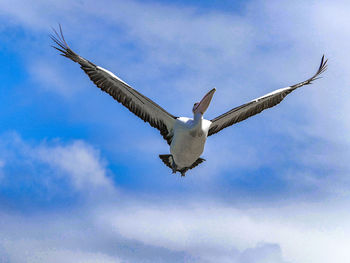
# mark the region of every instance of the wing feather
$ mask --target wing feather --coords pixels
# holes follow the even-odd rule
[[[323,54],[320,65],[316,73],[310,78],[302,82],[296,84],[289,87],[276,90],[272,92],[233,109],[217,117],[211,121],[212,123],[208,132],[208,136],[212,135],[218,132],[227,127],[244,120],[278,104],[290,93],[296,89],[306,85],[312,84],[313,81],[320,78],[320,74],[322,74],[327,68],[327,61]]]
[[[133,113],[144,121],[149,123],[153,127],[158,129],[165,140],[170,144],[173,136],[173,128],[176,117],[169,113],[154,102],[131,87],[125,82],[116,76],[111,72],[101,67],[97,66],[91,62],[80,56],[70,49],[64,38],[61,27],[59,27],[60,33],[59,33],[53,28],[55,35],[50,35],[55,44],[54,48],[61,52],[61,55],[70,59],[75,62],[79,63],[81,68],[95,84],[98,88],[107,93]]]

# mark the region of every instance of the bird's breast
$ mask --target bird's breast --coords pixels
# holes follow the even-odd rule
[[[192,119],[182,117],[177,120],[174,127],[174,134],[172,142],[170,148],[171,154],[173,155],[175,163],[179,167],[188,167],[192,165],[200,156],[203,152],[208,132],[211,122],[203,119],[201,127],[194,128],[194,123]]]

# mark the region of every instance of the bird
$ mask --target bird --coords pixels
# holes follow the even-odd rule
[[[183,117],[176,117],[168,112],[149,98],[145,96],[108,70],[98,66],[74,52],[68,45],[65,39],[60,24],[58,32],[55,28],[50,36],[54,43],[52,47],[59,51],[61,55],[79,64],[81,68],[98,88],[112,96],[116,100],[137,116],[158,130],[170,147],[170,154],[160,154],[159,157],[163,163],[171,169],[173,174],[179,172],[181,176],[185,176],[186,172],[202,163],[206,160],[201,158],[207,138],[217,133],[223,129],[244,120],[278,104],[289,94],[293,91],[305,85],[312,84],[327,68],[327,60],[323,54],[319,68],[314,75],[306,80],[287,87],[279,89],[234,108],[223,114],[211,120],[207,120],[203,116],[208,108],[216,89],[212,89],[198,102],[194,103],[192,110],[193,118]]]

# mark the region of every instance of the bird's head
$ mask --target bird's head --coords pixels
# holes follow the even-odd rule
[[[214,94],[216,90],[214,87],[213,89],[208,92],[203,98],[200,102],[195,103],[192,110],[193,112],[193,114],[200,113],[202,116],[207,109],[208,108]]]

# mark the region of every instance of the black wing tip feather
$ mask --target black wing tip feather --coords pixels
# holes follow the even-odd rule
[[[314,77],[314,81],[317,77],[317,76],[321,74],[327,70],[328,64],[327,65],[328,59],[325,59],[325,55],[323,54],[319,68]]]
[[[314,75],[314,76],[309,79],[307,84],[311,84],[312,82],[313,81],[323,77],[319,76],[326,71],[328,66],[327,61],[328,63],[328,59],[325,59],[325,55],[323,53],[323,56],[322,56],[320,65],[317,71]]]
[[[327,65],[328,59],[325,59],[325,55],[323,53],[319,67],[317,71],[312,77],[305,81],[295,85],[293,85],[297,87],[296,88],[301,86],[306,85],[312,84],[315,80],[322,78],[320,75],[324,73],[327,70],[328,64]]]
[[[59,34],[57,31],[54,27],[51,27],[53,34],[50,34],[50,37],[54,42],[57,46],[51,46],[54,48],[62,52],[63,54],[60,55],[65,55],[69,48],[69,47],[66,41],[65,40],[62,29],[61,25],[59,23]]]
[[[62,29],[61,24],[59,24],[59,28],[58,32],[55,28],[52,27],[53,34],[50,34],[50,38],[51,38],[55,45],[53,45],[51,46],[60,52],[61,52],[60,56],[61,55],[70,59],[76,62],[80,62],[78,61],[80,57],[74,52],[71,50],[64,37]]]

